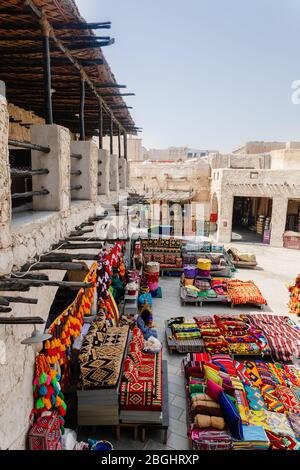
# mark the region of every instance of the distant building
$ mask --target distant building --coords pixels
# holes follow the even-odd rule
[[[232,240],[248,241],[269,244],[273,246],[283,246],[285,237],[300,238],[300,142],[248,142],[228,155],[209,151],[202,157],[200,150],[173,147],[163,150],[149,149],[147,161],[130,163],[130,185],[138,191],[143,192],[153,201],[160,201],[161,209],[161,221],[165,222],[165,206],[171,207],[174,200],[189,201],[196,207],[202,206],[209,209],[195,215],[195,225],[201,228],[206,222],[218,241],[228,243]],[[214,229],[210,228],[213,223]]]
[[[170,147],[165,149],[149,149],[143,148],[143,160],[160,161],[167,161],[172,160],[170,161],[186,160],[190,158],[198,158],[207,157],[211,153],[218,152],[215,150],[196,149],[187,147]]]

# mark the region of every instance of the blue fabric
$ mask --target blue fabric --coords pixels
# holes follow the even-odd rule
[[[230,399],[227,396],[225,392],[221,392],[219,396],[219,403],[221,407],[222,413],[232,436],[233,437],[238,440],[243,440],[243,433],[242,420],[240,415],[237,409]]]
[[[141,316],[138,316],[137,322],[137,326],[139,327],[143,334],[145,340],[148,340],[150,336],[153,336],[157,338],[157,332],[155,329],[147,327],[145,324],[145,323]]]

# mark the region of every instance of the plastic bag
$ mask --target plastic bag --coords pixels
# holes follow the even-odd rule
[[[156,338],[154,336],[150,336],[147,341],[144,342],[144,347],[143,349],[145,352],[152,353],[156,354],[157,353],[161,350],[162,346],[161,342]]]

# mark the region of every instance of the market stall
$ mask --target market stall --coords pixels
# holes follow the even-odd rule
[[[299,398],[300,374],[299,369],[292,365],[258,361],[235,361],[227,354],[192,353],[187,355],[183,362],[185,374],[187,402],[187,422],[190,447],[195,450],[251,450],[284,449],[293,450],[300,449],[300,435],[299,431],[300,417],[300,403]]]

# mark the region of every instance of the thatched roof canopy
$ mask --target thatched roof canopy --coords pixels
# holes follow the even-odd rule
[[[79,132],[80,85],[81,75],[90,80],[86,85],[85,118],[86,136],[95,135],[99,120],[98,111],[100,102],[103,106],[104,134],[109,133],[110,113],[112,113],[116,124],[114,133],[117,133],[118,124],[129,133],[134,133],[134,122],[124,101],[114,76],[102,52],[102,48],[112,42],[109,36],[109,24],[88,25],[80,15],[74,0],[1,0],[0,8],[0,79],[6,83],[8,101],[27,110],[32,111],[43,118],[45,112],[44,101],[43,36],[41,23],[45,21],[50,28],[50,40],[52,83],[52,97],[54,122],[69,128],[74,133]],[[41,19],[32,12],[35,7],[42,15]],[[98,31],[95,34],[91,27]],[[59,48],[58,43],[64,46]],[[73,57],[75,64],[71,62]],[[97,91],[100,97],[96,96]]]

